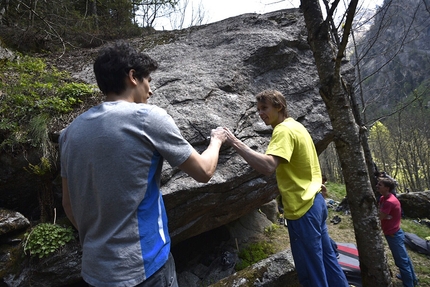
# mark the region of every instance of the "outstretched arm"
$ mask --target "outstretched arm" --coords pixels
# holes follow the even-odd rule
[[[226,138],[226,134],[223,128],[219,128],[212,130],[210,143],[207,149],[201,154],[194,150],[188,159],[178,167],[185,172],[197,181],[202,182],[208,182],[213,175],[216,169],[218,161],[219,155],[219,151],[222,145]]]
[[[234,148],[240,156],[241,156],[247,161],[250,166],[260,173],[266,175],[270,175],[274,173],[280,161],[280,158],[272,155],[268,155],[257,152],[252,149],[245,144],[240,140],[236,138],[232,132],[228,129],[224,128],[226,132],[227,137],[226,139],[226,143]]]

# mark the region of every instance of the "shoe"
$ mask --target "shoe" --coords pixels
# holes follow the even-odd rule
[[[334,223],[332,224],[337,224],[341,222],[341,218],[340,217],[336,215],[330,222]]]
[[[402,280],[401,274],[397,273],[396,276],[397,279]],[[417,280],[414,281],[414,286],[419,286],[419,281]]]

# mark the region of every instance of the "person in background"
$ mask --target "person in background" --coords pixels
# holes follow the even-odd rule
[[[332,247],[326,224],[328,213],[325,201],[321,193],[322,176],[317,154],[311,136],[303,125],[288,116],[285,97],[278,91],[274,90],[266,90],[256,96],[258,114],[266,125],[272,126],[273,130],[271,139],[265,154],[254,151],[240,140],[226,127],[227,139],[225,143],[232,147],[257,171],[265,175],[270,175],[276,172],[276,178],[284,209],[284,216],[287,220],[291,247],[297,273],[301,284],[305,287],[323,287],[328,286],[335,287],[345,287],[349,286],[345,276],[338,262],[334,251]]]
[[[392,191],[395,187],[395,184],[393,180],[387,177],[379,177],[377,185],[377,190],[381,195],[379,202],[379,217],[381,221],[381,227],[393,256],[396,265],[400,271],[400,276],[396,276],[403,281],[403,287],[410,287],[417,286],[418,282],[412,263],[408,255],[404,242],[404,233],[400,226],[401,224],[401,204]]]
[[[386,172],[384,171],[380,172],[376,172],[375,175],[376,177],[377,175],[377,179],[383,178],[387,178],[391,180],[393,182],[394,186],[395,187],[391,190],[390,191],[396,198],[397,196],[397,190],[398,182]],[[378,192],[379,193],[377,196],[378,203],[382,195]],[[402,207],[401,209],[401,214],[403,218],[404,214]]]
[[[146,103],[152,95],[150,86],[151,78],[150,74],[158,68],[157,62],[144,53],[138,51],[125,42],[120,41],[101,49],[94,63],[94,71],[98,86],[106,97],[106,101],[90,109],[76,118],[60,135],[61,169],[63,196],[63,205],[67,216],[78,231],[82,250],[82,277],[91,286],[103,287],[114,286],[155,286],[159,287],[178,286],[174,261],[170,252],[171,241],[168,230],[167,217],[160,188],[160,179],[163,161],[167,160],[172,167],[178,167],[199,182],[207,182],[213,175],[217,166],[220,148],[226,137],[225,131],[221,128],[212,130],[210,144],[201,155],[184,139],[174,121],[163,109]]]

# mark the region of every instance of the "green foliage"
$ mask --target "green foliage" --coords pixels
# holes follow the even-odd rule
[[[391,162],[393,152],[392,147],[392,137],[390,132],[386,125],[379,121],[376,121],[370,130],[369,137],[369,143],[371,150],[380,156],[374,158],[375,162],[380,169],[388,172],[391,174],[389,163]]]
[[[370,139],[374,138],[383,137],[384,139],[385,140],[390,138],[390,133],[388,129],[382,122],[378,121],[371,127],[369,137]]]
[[[384,119],[383,123],[376,123],[371,129],[369,145],[371,146],[373,158],[380,170],[385,170],[399,182],[398,191],[403,192],[408,188],[413,191],[421,191],[430,188],[430,120],[430,81],[427,79],[394,107],[399,112],[394,116]]]
[[[174,11],[174,7],[180,2],[176,0],[138,1],[123,0],[73,1],[57,0],[43,1],[21,0],[12,5],[13,1],[4,5],[0,4],[0,8],[6,8],[1,18],[4,24],[0,30],[0,39],[10,47],[23,52],[36,52],[55,51],[66,48],[65,43],[69,46],[86,48],[99,46],[108,41],[142,36],[142,26],[152,26],[156,18],[165,17]]]
[[[244,249],[242,249],[239,253],[240,262],[236,264],[235,268],[237,272],[238,271],[243,269],[251,265],[268,257],[274,253],[274,248],[270,243],[266,242],[256,242],[249,245]]]
[[[65,228],[55,224],[47,223],[41,223],[36,226],[29,232],[24,235],[24,242],[23,247],[25,255],[28,252],[31,257],[35,257],[42,258],[47,256],[51,254],[63,246],[74,238],[72,228],[69,227]]]
[[[93,95],[96,91],[94,86],[81,83],[76,83],[72,81],[71,77],[68,73],[59,71],[54,67],[48,66],[42,59],[33,57],[20,55],[15,60],[9,61],[4,61],[0,63],[0,74],[3,75],[0,79],[0,89],[1,93],[0,110],[0,148],[8,147],[12,149],[17,146],[23,144],[32,144],[34,147],[40,145],[47,137],[47,132],[46,130],[50,120],[62,114],[70,113],[76,107],[81,103],[83,98]]]

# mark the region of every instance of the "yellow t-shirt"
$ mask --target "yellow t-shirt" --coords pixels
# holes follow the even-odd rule
[[[312,207],[316,193],[320,191],[322,182],[322,177],[317,154],[312,138],[304,126],[300,123],[291,118],[288,118],[274,128],[271,140],[265,153],[283,158],[278,166],[276,170],[276,175],[278,187],[281,195],[284,208],[284,217],[291,220],[299,219]]]

